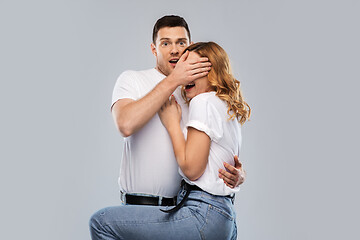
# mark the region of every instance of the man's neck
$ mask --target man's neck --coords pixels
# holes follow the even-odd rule
[[[161,71],[161,70],[157,65],[155,68],[158,72],[166,77],[167,77],[167,75]]]

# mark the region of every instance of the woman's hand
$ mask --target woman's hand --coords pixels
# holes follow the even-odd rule
[[[179,125],[180,125],[181,117],[181,108],[179,104],[175,101],[175,97],[173,95],[170,100],[165,102],[158,112],[158,114],[160,118],[162,123],[165,127],[168,130],[175,126],[174,124]]]

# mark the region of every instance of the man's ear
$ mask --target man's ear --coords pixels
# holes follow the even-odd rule
[[[151,49],[152,53],[156,58],[157,56],[156,47],[154,43],[151,43]]]

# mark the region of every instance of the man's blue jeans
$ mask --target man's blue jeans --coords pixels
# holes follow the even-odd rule
[[[173,213],[164,213],[159,209],[168,209],[173,207],[150,206],[130,205],[110,207],[105,208],[95,213],[89,221],[92,240],[110,240],[118,239],[141,240],[145,239],[158,240],[166,239],[175,240],[179,239],[186,240],[206,239],[223,240],[227,239],[236,240],[237,233],[235,212],[230,198],[226,197],[212,195],[202,191],[193,190],[184,204],[179,210]],[[182,199],[186,192],[182,188],[178,194],[178,204]]]

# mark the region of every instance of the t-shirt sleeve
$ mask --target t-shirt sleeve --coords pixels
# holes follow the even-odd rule
[[[203,132],[209,136],[212,141],[217,142],[222,138],[223,134],[222,119],[219,113],[213,104],[205,99],[198,96],[191,100],[189,107],[189,113],[188,122],[185,127],[192,127],[198,130]]]
[[[118,78],[115,84],[113,91],[112,98],[112,102],[111,107],[114,103],[120,99],[128,98],[130,99],[137,100],[139,96],[139,93],[137,89],[136,76],[133,75],[136,74],[132,71],[124,71]]]

